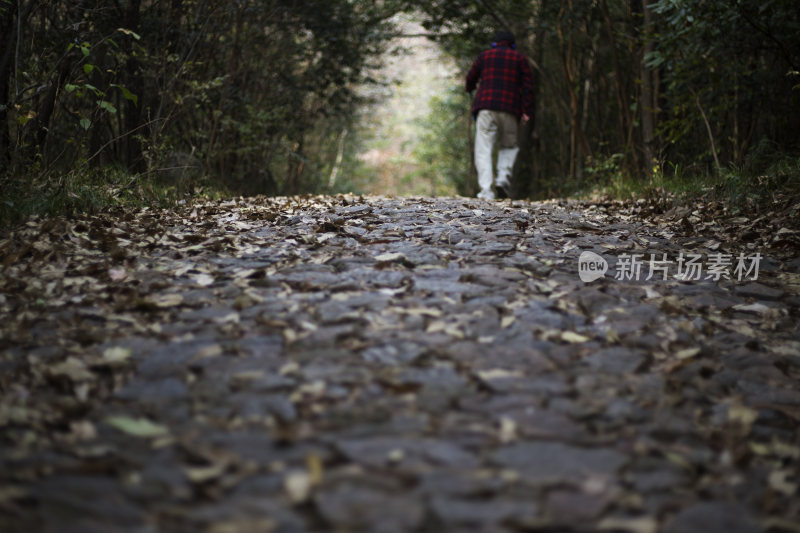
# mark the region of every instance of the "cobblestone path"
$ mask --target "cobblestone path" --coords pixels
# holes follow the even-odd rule
[[[775,256],[752,241],[729,242],[680,223],[645,221],[616,204],[492,202],[461,198],[395,198],[338,196],[247,200],[201,204],[166,212],[156,210],[31,222],[0,242],[0,329],[0,530],[71,532],[469,532],[800,532],[800,384],[800,258],[795,250]],[[579,257],[588,250],[598,255],[583,274],[608,264],[604,277],[587,283],[579,278]],[[693,253],[701,273],[687,270]]]

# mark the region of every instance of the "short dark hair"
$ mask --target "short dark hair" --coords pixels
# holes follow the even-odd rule
[[[515,38],[513,33],[507,30],[499,30],[493,38],[493,42],[497,43],[502,42],[507,42],[511,44],[515,44]]]

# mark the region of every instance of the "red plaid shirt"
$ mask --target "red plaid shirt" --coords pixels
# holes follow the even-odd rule
[[[533,84],[531,72],[527,60],[522,54],[511,48],[505,43],[499,43],[496,47],[482,52],[471,67],[466,79],[466,89],[468,93],[473,91],[479,79],[481,80],[472,108],[473,115],[477,115],[479,110],[486,109],[508,112],[519,118],[523,112],[529,116],[533,116]]]

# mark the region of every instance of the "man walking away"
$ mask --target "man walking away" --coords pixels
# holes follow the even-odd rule
[[[490,49],[481,52],[469,71],[466,80],[466,91],[471,93],[480,79],[472,110],[477,126],[474,152],[480,190],[478,198],[494,200],[492,165],[492,152],[495,141],[499,138],[496,186],[500,197],[509,197],[511,172],[518,152],[517,132],[520,121],[525,124],[533,113],[533,84],[531,72],[526,58],[515,49],[515,37],[510,31],[500,31],[495,36]]]

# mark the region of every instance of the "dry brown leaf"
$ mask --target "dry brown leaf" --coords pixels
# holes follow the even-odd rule
[[[207,466],[202,466],[184,467],[183,471],[187,479],[193,483],[200,484],[208,482],[217,479],[223,475],[228,468],[228,464],[224,462],[219,463]]]
[[[162,308],[167,308],[174,307],[178,306],[182,304],[184,300],[182,295],[178,293],[167,293],[169,294],[158,295],[160,296],[151,297],[150,301],[157,307]]]
[[[108,366],[119,366],[125,364],[132,355],[132,351],[130,348],[120,347],[111,347],[103,351],[103,356],[102,363]]]
[[[128,273],[126,269],[119,267],[115,267],[108,270],[108,274],[111,281],[116,282],[122,281],[128,277]]]
[[[701,352],[701,347],[694,347],[680,350],[674,354],[674,358],[678,360],[684,360],[693,358]]]
[[[627,533],[656,533],[658,530],[658,521],[653,517],[647,515],[642,517],[629,518],[617,517],[609,517],[601,520],[597,527],[601,530],[606,530],[617,531]]]
[[[777,470],[770,473],[768,479],[769,486],[775,491],[790,497],[795,495],[798,490],[797,473],[789,470]]]
[[[284,487],[292,503],[297,504],[303,503],[308,500],[313,486],[312,475],[305,471],[291,471],[284,477]]]
[[[62,363],[59,363],[48,368],[48,373],[54,377],[65,377],[74,382],[87,381],[95,378],[94,374],[89,370],[84,362],[74,357],[70,357]]]
[[[591,340],[590,337],[585,336],[572,331],[563,331],[560,336],[561,340],[568,343],[583,343]]]

